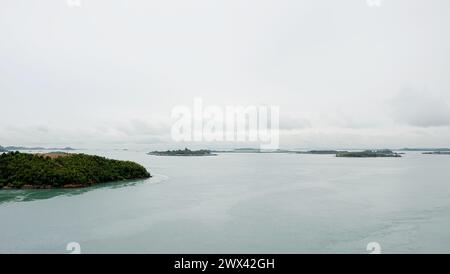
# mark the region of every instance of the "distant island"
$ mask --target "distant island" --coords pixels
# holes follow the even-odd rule
[[[308,151],[299,151],[294,153],[301,154],[310,154],[327,155],[335,155],[339,153],[347,153],[347,151],[343,151],[329,150],[312,150]]]
[[[261,153],[261,151],[260,149],[252,148],[236,148],[238,149],[224,150],[214,150],[211,152],[218,153]]]
[[[450,148],[404,148],[399,150],[400,151],[405,151],[420,152],[424,151],[431,152],[450,152]]]
[[[214,154],[209,150],[191,150],[187,148],[183,149],[185,150],[175,150],[159,151],[155,151],[147,153],[148,155],[165,156],[215,156],[218,154]]]
[[[0,147],[0,149],[3,148],[5,152],[6,151],[12,151],[27,150],[31,151],[36,150],[44,151],[45,150],[49,150],[56,151],[54,150],[63,151],[68,151],[75,150],[75,149],[70,147],[56,148],[35,147],[14,146]]]
[[[62,152],[58,152],[42,154],[34,154],[15,152],[9,152],[0,155],[0,189],[14,189],[73,188],[85,187],[102,183],[119,181],[133,179],[140,179],[152,177],[143,166],[133,162],[127,161],[112,160],[102,157],[83,154],[71,154]]]
[[[304,151],[279,149],[273,150],[265,150],[254,148],[238,148],[236,149],[219,151],[221,150],[214,150],[213,153],[276,153],[288,153],[299,154],[322,155],[333,155],[337,157],[362,157],[360,158],[369,157],[401,157],[401,154],[405,153],[395,153],[391,150],[387,149],[373,150],[355,151],[335,150],[331,149],[325,150],[308,150]]]
[[[274,150],[268,150],[253,148],[236,148],[238,149],[226,150],[214,150],[211,152],[216,153],[291,153],[294,151],[278,149]]]
[[[336,154],[336,157],[345,157],[360,158],[364,158],[385,157],[401,157],[401,155],[390,150],[384,149],[386,150],[368,150],[357,152],[340,152]]]
[[[421,154],[430,155],[450,155],[450,151],[434,151],[432,152],[425,152]]]
[[[9,151],[5,148],[1,146],[0,147],[0,152],[6,152]]]

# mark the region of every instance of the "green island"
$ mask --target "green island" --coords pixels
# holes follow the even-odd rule
[[[385,149],[383,150],[368,150],[357,152],[338,152],[335,157],[344,157],[361,158],[365,158],[386,157],[401,157],[401,155],[390,150]]]
[[[96,184],[126,180],[137,179],[142,179],[152,177],[142,165],[129,161],[123,161],[108,159],[104,157],[81,154],[73,154],[61,152],[57,152],[42,154],[34,154],[15,152],[9,152],[0,155],[0,189],[33,189],[56,188],[77,188],[90,186]]]
[[[215,156],[218,154],[214,154],[209,150],[191,150],[187,148],[183,149],[185,150],[175,150],[159,151],[155,151],[147,153],[148,155],[165,156]]]

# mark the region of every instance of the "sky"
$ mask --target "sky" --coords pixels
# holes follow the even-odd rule
[[[203,143],[187,144],[174,142],[170,134],[173,108],[180,105],[192,107],[195,98],[202,98],[204,105],[227,106],[272,105],[280,107],[280,148],[361,148],[450,147],[450,0],[167,0],[129,0],[1,0],[0,7],[0,145],[38,145],[42,146],[178,148],[188,145],[199,147],[240,147],[237,143]]]

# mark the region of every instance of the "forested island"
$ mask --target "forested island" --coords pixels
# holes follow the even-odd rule
[[[432,152],[425,152],[421,154],[430,155],[450,155],[450,151],[434,151]]]
[[[175,150],[159,151],[155,151],[147,153],[148,155],[165,156],[215,156],[218,154],[214,154],[209,150],[191,150],[187,148],[183,149],[185,150]]]
[[[336,157],[344,157],[363,158],[384,157],[401,157],[401,155],[390,150],[384,149],[386,150],[368,150],[357,152],[340,152],[336,154]]]
[[[0,155],[0,189],[29,188],[74,188],[90,186],[96,184],[126,180],[147,178],[151,177],[148,171],[142,166],[134,162],[128,161],[111,160],[104,157],[81,154],[71,154],[62,152],[42,154],[32,154],[16,152],[9,152]]]

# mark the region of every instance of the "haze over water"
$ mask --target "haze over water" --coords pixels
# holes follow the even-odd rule
[[[147,180],[107,185],[90,188],[70,190],[9,190],[0,192],[0,253],[67,253],[66,246],[69,242],[80,242],[82,253],[352,253],[368,253],[365,246],[370,242],[379,242],[383,253],[395,253],[450,252],[450,186],[449,181],[450,157],[443,155],[422,155],[418,153],[408,153],[401,158],[383,158],[367,159],[337,158],[331,155],[267,154],[220,154],[215,157],[176,157],[150,156],[141,151],[115,151],[100,150],[81,152],[134,161],[144,165],[154,176]]]

